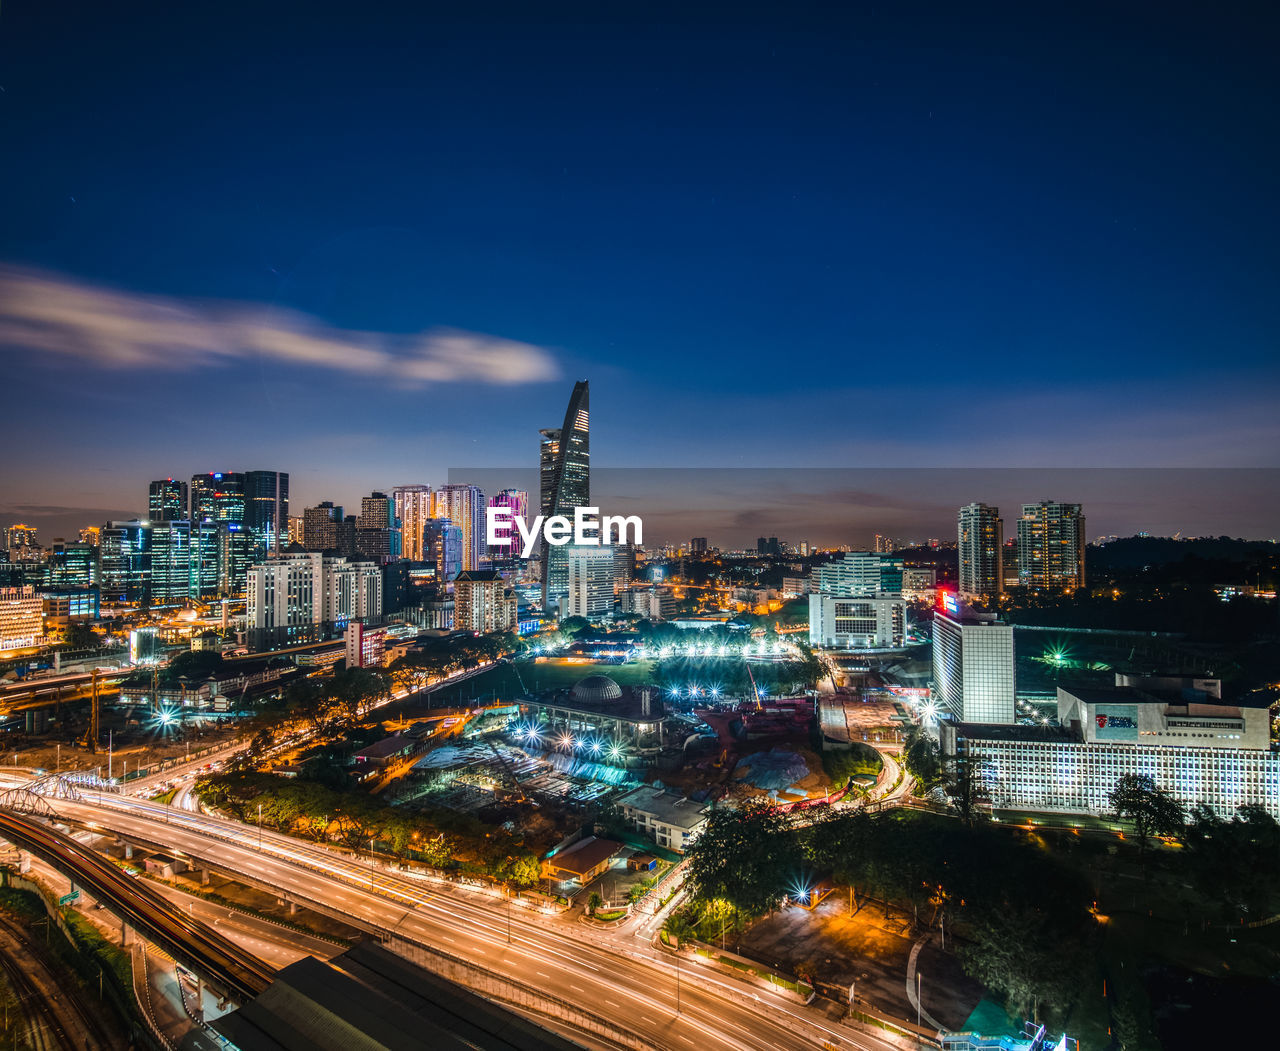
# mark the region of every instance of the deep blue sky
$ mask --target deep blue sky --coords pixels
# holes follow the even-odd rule
[[[288,469],[297,506],[406,482],[442,482],[450,465],[532,465],[539,427],[558,425],[573,379],[591,378],[594,460],[616,466],[1277,465],[1280,446],[1280,210],[1275,189],[1280,157],[1280,22],[1273,8],[1125,5],[560,5],[97,3],[28,2],[0,8],[0,357],[5,373],[0,519],[61,523],[142,508],[148,478],[216,469]],[[498,347],[484,366],[439,364],[441,340],[417,335],[451,328],[454,353]]]

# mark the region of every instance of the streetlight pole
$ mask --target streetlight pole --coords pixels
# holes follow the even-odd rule
[[[512,897],[510,889],[508,887],[507,896],[507,942],[509,946],[511,943],[511,919]]]
[[[371,872],[370,876],[371,894],[375,889],[375,867],[374,844],[374,837],[370,837],[370,850]]]
[[[677,1003],[676,1013],[678,1017],[681,1013],[681,979],[680,956],[680,951],[677,947],[676,956],[676,981]]]
[[[259,831],[258,842],[258,848],[261,853],[262,847],[262,804],[258,802],[258,827]]]
[[[922,975],[920,971],[917,971],[917,1027],[921,1028],[922,1008],[921,992],[922,986]]]

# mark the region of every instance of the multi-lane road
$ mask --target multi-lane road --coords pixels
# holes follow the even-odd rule
[[[101,800],[49,801],[67,820],[166,848],[278,889],[286,894],[336,910],[358,923],[435,948],[564,999],[571,999],[659,1048],[766,1049],[829,1047],[887,1051],[894,1045],[828,1019],[821,1009],[806,1007],[765,990],[759,991],[686,960],[678,961],[647,945],[627,945],[588,928],[550,921],[487,894],[406,877],[352,857],[276,833],[257,828],[139,800],[104,794]]]
[[[110,902],[113,910],[127,923],[232,996],[249,999],[264,991],[274,978],[275,971],[247,951],[144,887],[98,854],[41,821],[19,814],[0,810],[0,835],[16,846],[30,851],[69,875],[102,902]]]

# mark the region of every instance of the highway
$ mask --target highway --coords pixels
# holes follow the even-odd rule
[[[248,952],[173,905],[93,851],[38,820],[8,811],[0,811],[0,835],[22,849],[28,850],[75,880],[103,903],[110,903],[113,911],[128,924],[229,995],[248,1000],[264,990],[274,978],[274,971]]]
[[[262,830],[262,850],[258,850],[258,828],[130,798],[105,794],[100,802],[48,800],[61,815],[90,827],[113,831],[215,864],[221,870],[239,873],[332,909],[383,932],[419,942],[578,1003],[639,1035],[655,1048],[784,1049],[814,1047],[890,1051],[892,1043],[830,1021],[822,1011],[749,986],[685,959],[679,963],[649,946],[624,945],[588,928],[561,923],[551,924],[522,907],[505,906],[488,891],[468,891],[406,877],[295,838]]]

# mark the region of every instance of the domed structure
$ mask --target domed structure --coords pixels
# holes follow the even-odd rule
[[[622,699],[622,689],[616,681],[606,675],[592,675],[581,680],[570,691],[570,701],[582,704],[602,704],[616,702]]]

